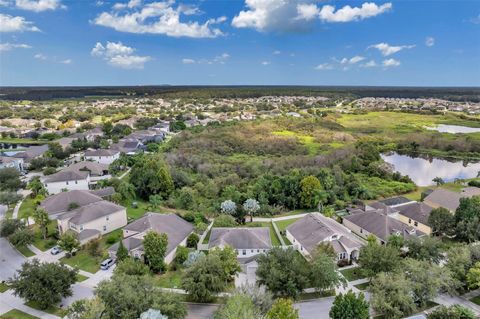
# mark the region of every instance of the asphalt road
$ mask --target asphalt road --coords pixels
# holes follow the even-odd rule
[[[25,260],[25,257],[18,252],[8,241],[6,238],[0,238],[0,281],[6,280],[13,276],[17,269],[20,269],[22,264]]]
[[[324,298],[316,300],[308,301],[299,303],[294,306],[299,310],[299,315],[301,319],[329,319],[329,312],[334,300],[334,297],[330,297],[328,298]]]

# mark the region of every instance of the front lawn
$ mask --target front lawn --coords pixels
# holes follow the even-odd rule
[[[79,274],[76,275],[76,280],[77,282],[81,282],[87,280],[89,277]]]
[[[353,286],[356,288],[362,291],[366,290],[370,285],[370,282],[367,282]]]
[[[471,298],[470,301],[478,305],[480,305],[480,296],[478,296]]]
[[[5,319],[38,319],[38,317],[33,316],[16,309],[13,309],[9,311],[8,312],[1,315],[0,318]]]
[[[28,247],[24,246],[15,246],[15,247],[22,255],[26,257],[30,257],[35,255]]]
[[[365,276],[363,273],[361,268],[359,267],[355,267],[353,268],[346,269],[340,270],[340,271],[345,278],[349,281],[354,281],[356,280],[365,278]]]
[[[103,256],[101,257],[92,257],[84,248],[75,254],[76,255],[69,258],[63,257],[59,260],[64,263],[73,267],[92,273],[96,273],[100,268],[100,263],[104,260]]]
[[[25,305],[38,310],[46,312],[50,314],[58,316],[62,318],[67,314],[67,311],[58,307],[54,306],[52,306],[46,309],[41,309],[37,303],[32,301],[25,303]]]
[[[179,288],[181,285],[182,271],[180,270],[176,270],[178,271],[167,271],[166,273],[159,275],[155,275],[154,278],[154,285],[159,287],[166,288]]]
[[[18,219],[26,218],[33,215],[33,213],[35,209],[35,200],[33,199],[29,196],[27,196],[23,201],[20,206],[18,214]]]
[[[55,246],[58,240],[54,237],[57,231],[57,222],[55,221],[50,222],[50,223],[47,228],[48,229],[47,238],[43,240],[43,234],[41,229],[36,225],[31,226],[33,231],[34,231],[35,237],[33,244],[34,246],[43,251],[46,251]]]

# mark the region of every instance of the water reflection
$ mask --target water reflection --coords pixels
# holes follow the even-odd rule
[[[388,154],[381,154],[384,161],[393,165],[395,170],[399,172],[403,175],[407,175],[419,186],[427,186],[433,184],[432,180],[436,177],[441,177],[444,181],[449,182],[453,181],[458,178],[460,179],[475,178],[480,170],[480,163],[473,163],[459,160],[455,161],[447,161],[447,160],[430,157],[427,158],[413,157],[406,155],[401,155],[397,153],[390,153]]]
[[[476,128],[464,126],[450,125],[440,124],[435,127],[426,127],[427,130],[434,130],[442,133],[463,134],[480,132],[480,128]]]

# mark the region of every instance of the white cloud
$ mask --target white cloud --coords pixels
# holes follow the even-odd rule
[[[0,0],[0,6],[8,6],[10,5],[10,1],[8,0]]]
[[[94,24],[115,29],[116,31],[144,34],[142,33],[161,34],[173,37],[212,38],[218,37],[223,34],[221,30],[211,26],[225,21],[227,17],[220,17],[216,19],[210,19],[202,24],[195,21],[180,22],[181,15],[191,15],[193,12],[192,6],[188,6],[188,11],[185,6],[173,7],[173,1],[163,2],[154,2],[142,5],[137,1],[131,1],[126,5],[120,4],[118,8],[114,5],[114,11],[101,13],[93,22]],[[124,11],[119,12],[118,9],[127,9]]]
[[[9,51],[13,49],[19,48],[26,49],[30,49],[31,47],[31,46],[26,44],[8,43],[0,43],[0,51]]]
[[[38,53],[34,55],[35,60],[36,59],[43,60],[47,60],[47,57],[44,55],[40,53]]]
[[[362,67],[369,68],[378,66],[377,65],[377,63],[373,60],[371,60],[365,63],[360,65]]]
[[[280,50],[276,50],[271,53],[275,55],[280,55],[281,53],[281,51]]]
[[[269,61],[262,61],[261,64],[265,66],[269,65],[272,63]]]
[[[435,39],[432,37],[427,37],[425,40],[425,45],[429,47],[431,47],[435,45]]]
[[[349,58],[344,58],[339,62],[342,64],[355,64],[364,60],[366,58],[358,55],[348,59]]]
[[[61,0],[16,0],[15,3],[17,8],[36,12],[40,12],[48,10],[64,9],[67,7],[62,4],[61,5]]]
[[[410,49],[415,47],[415,45],[409,45],[395,46],[391,46],[387,43],[377,43],[379,44],[372,45],[367,48],[374,48],[379,50],[383,56],[388,56],[398,52],[404,49]]]
[[[353,7],[353,8],[348,5],[336,11],[334,6],[328,5],[323,6],[319,13],[320,19],[326,22],[346,22],[357,21],[376,16],[385,12],[389,11],[392,7],[392,3],[386,3],[379,6],[374,3],[370,2],[364,2],[361,7]]]
[[[316,70],[331,70],[335,67],[334,66],[328,63],[322,63],[324,64],[320,64],[315,67]]]
[[[59,61],[59,63],[64,64],[71,64],[72,62],[72,60],[70,59],[66,59]]]
[[[480,13],[478,16],[470,19],[470,22],[474,24],[480,24]]]
[[[193,64],[197,62],[193,59],[187,58],[183,58],[182,61],[183,64]]]
[[[396,67],[400,65],[401,64],[400,61],[396,60],[392,58],[384,60],[383,59],[382,65],[385,67]]]
[[[135,49],[124,45],[120,42],[115,43],[113,42],[109,42],[104,46],[98,41],[95,46],[91,51],[91,56],[101,57],[111,65],[115,67],[118,67],[126,69],[144,69],[144,64],[153,59],[149,56],[143,56],[133,55]]]
[[[32,31],[37,32],[41,30],[32,24],[34,22],[26,21],[24,17],[18,16],[13,16],[5,14],[0,13],[0,32],[15,32]]]
[[[345,6],[336,11],[334,6],[326,5],[318,7],[315,0],[245,0],[246,9],[239,12],[232,20],[232,26],[239,28],[252,28],[262,32],[274,31],[287,32],[308,30],[310,22],[316,19],[319,19],[325,22],[344,22],[357,21],[378,15],[392,9],[392,4],[388,3],[378,6],[374,3],[363,3],[361,7],[355,7]]]

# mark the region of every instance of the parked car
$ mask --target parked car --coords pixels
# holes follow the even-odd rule
[[[109,258],[105,260],[101,263],[100,268],[103,270],[107,270],[115,263],[114,259],[110,258]]]
[[[61,251],[62,253],[62,249],[58,246],[54,246],[51,250],[51,254],[54,255],[56,255],[60,253]]]

